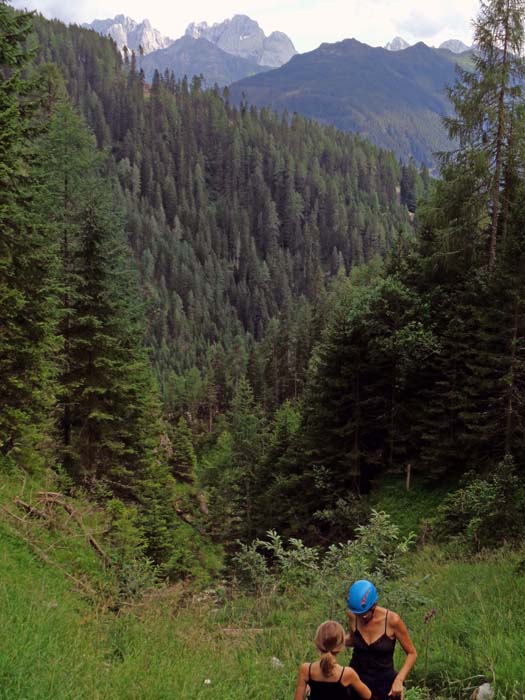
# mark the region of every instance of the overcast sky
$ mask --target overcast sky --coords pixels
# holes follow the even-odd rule
[[[219,22],[236,14],[246,14],[258,22],[267,35],[277,29],[289,35],[299,52],[310,51],[323,42],[333,42],[352,37],[374,46],[383,45],[398,34],[411,43],[422,41],[430,45],[437,45],[447,39],[456,38],[471,44],[471,21],[478,11],[478,0],[428,0],[424,3],[419,0],[220,0],[194,0],[187,2],[155,0],[10,0],[15,7],[37,10],[49,18],[55,17],[67,22],[90,22],[94,19],[105,19],[122,13],[137,21],[146,18],[165,35],[176,38],[183,34],[187,25],[193,21]]]

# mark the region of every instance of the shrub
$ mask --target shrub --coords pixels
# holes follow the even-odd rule
[[[317,548],[305,546],[301,539],[292,538],[288,540],[288,549],[284,545],[282,539],[275,531],[271,530],[267,534],[267,540],[256,540],[256,544],[267,551],[273,560],[280,582],[286,587],[290,586],[294,587],[311,583],[312,579],[319,575],[319,552]]]
[[[248,545],[242,545],[233,559],[236,582],[251,590],[261,590],[261,586],[273,582],[274,587],[293,588],[304,586],[318,589],[339,597],[341,586],[346,587],[352,581],[359,578],[372,578],[380,587],[388,580],[399,577],[404,573],[401,560],[415,539],[413,532],[407,537],[399,537],[399,527],[392,523],[387,513],[373,511],[368,523],[357,528],[356,540],[330,546],[323,554],[318,548],[306,546],[301,540],[292,538],[285,543],[277,532],[270,530],[265,540],[256,540]]]
[[[272,577],[269,571],[266,557],[257,549],[258,545],[257,541],[248,544],[240,543],[240,548],[233,558],[233,568],[235,583],[248,592],[252,592],[260,595],[272,581]]]
[[[518,542],[525,534],[525,487],[516,472],[512,458],[507,456],[489,476],[483,478],[471,474],[467,476],[465,485],[445,498],[438,508],[438,514],[432,523],[437,540],[450,540],[470,550],[475,551],[499,546],[507,542]]]

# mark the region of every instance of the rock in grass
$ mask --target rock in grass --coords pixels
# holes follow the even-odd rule
[[[493,700],[494,696],[494,690],[490,683],[484,683],[475,690],[472,695],[472,700]]]

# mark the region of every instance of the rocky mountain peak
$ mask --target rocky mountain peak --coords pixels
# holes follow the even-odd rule
[[[444,42],[438,47],[441,49],[447,49],[455,53],[459,54],[469,50],[472,48],[468,46],[460,40],[455,39],[451,39]]]
[[[128,17],[122,14],[120,14],[111,19],[101,20],[95,20],[89,24],[82,25],[87,28],[92,29],[101,34],[111,36],[114,40],[121,51],[125,45],[129,49],[138,53],[141,46],[145,55],[160,49],[165,48],[172,44],[173,40],[164,36],[157,30],[153,28],[149,20],[146,19],[139,23]]]
[[[246,15],[238,14],[231,18],[209,26],[207,22],[191,23],[186,30],[186,34],[194,38],[204,38],[213,43],[227,53],[247,59],[259,65],[278,67],[287,62],[296,52],[292,42],[287,35],[281,32],[274,32],[267,37],[256,21]]]
[[[409,47],[409,43],[400,36],[395,36],[391,41],[386,44],[384,48],[391,51],[396,51],[403,50]]]

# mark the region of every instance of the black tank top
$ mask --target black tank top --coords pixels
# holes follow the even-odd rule
[[[308,681],[311,691],[309,696],[310,700],[348,700],[348,688],[341,683],[345,668],[343,667],[340,677],[337,681],[322,681],[311,679],[311,665],[310,663],[308,675]]]
[[[373,692],[377,692],[381,697],[385,691],[389,691],[396,674],[393,661],[396,638],[390,638],[387,634],[387,628],[388,610],[385,617],[385,628],[383,634],[370,644],[365,641],[357,625],[358,618],[356,616],[356,625],[351,637],[351,644],[353,651],[350,665],[358,674],[363,682],[369,686]]]

